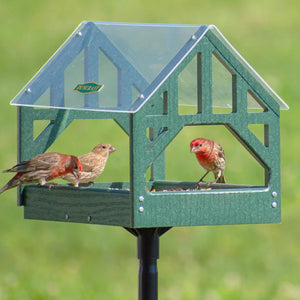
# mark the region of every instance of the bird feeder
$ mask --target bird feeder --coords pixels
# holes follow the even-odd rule
[[[157,237],[171,227],[178,226],[281,222],[280,181],[280,109],[289,109],[281,99],[231,45],[214,25],[171,25],[83,22],[15,98],[11,104],[18,106],[19,138],[19,161],[24,160],[46,151],[73,120],[81,119],[83,126],[86,119],[114,119],[128,135],[130,143],[130,182],[97,183],[90,187],[73,188],[67,184],[51,188],[30,185],[20,188],[19,204],[24,206],[24,218],[32,219],[123,226],[139,237],[139,228],[161,228],[153,231]],[[191,125],[224,125],[265,169],[265,184],[260,186],[229,184],[212,184],[210,190],[193,189],[195,182],[165,181],[165,149],[184,127]],[[213,63],[214,59],[223,66],[230,80],[213,82]],[[34,141],[33,137],[33,124],[34,120],[49,120],[49,125]],[[249,129],[249,124],[261,124],[264,129],[264,142],[260,141]],[[179,113],[180,106],[195,106],[195,113]],[[226,112],[214,113],[214,106],[226,108]],[[217,99],[213,96],[216,87],[222,95]],[[147,181],[145,174],[150,166],[151,178]],[[250,113],[249,107],[261,109]],[[230,90],[229,95],[222,92]]]

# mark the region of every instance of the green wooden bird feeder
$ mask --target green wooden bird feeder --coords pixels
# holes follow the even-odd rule
[[[157,281],[156,260],[158,256],[158,237],[171,227],[179,226],[281,222],[280,157],[280,109],[289,109],[282,100],[228,42],[214,25],[168,25],[83,22],[51,58],[13,100],[12,104],[18,106],[19,154],[18,160],[22,161],[46,151],[64,130],[75,120],[80,119],[83,127],[85,119],[113,119],[128,134],[130,143],[130,182],[98,183],[92,186],[76,188],[66,184],[49,188],[36,185],[23,186],[19,190],[19,205],[23,205],[25,219],[33,219],[123,226],[138,238],[138,255],[140,263],[139,299],[157,299]],[[265,183],[261,186],[229,184],[213,184],[210,189],[194,189],[196,182],[165,181],[165,149],[183,128],[190,125],[221,125],[225,126],[255,158],[265,170]],[[37,120],[48,120],[49,124],[35,140],[33,133],[33,123]],[[215,80],[213,61],[220,63],[227,74],[227,80]],[[264,129],[264,142],[260,141],[249,129],[250,124],[261,124]],[[195,108],[193,113],[179,109],[183,106],[191,106]],[[146,181],[146,170],[151,167],[151,179]],[[213,107],[225,108],[222,112],[215,113]],[[261,109],[249,111],[249,107]]]
[[[73,120],[81,119],[83,125],[85,119],[114,119],[130,137],[130,182],[99,183],[88,188],[75,188],[66,184],[50,189],[35,185],[24,186],[20,190],[19,204],[23,205],[25,218],[59,221],[114,225],[132,228],[227,224],[281,222],[280,185],[280,109],[289,109],[281,99],[236,51],[214,25],[171,25],[83,22],[13,100],[11,104],[18,106],[19,138],[19,161],[25,160],[35,155],[45,152],[48,148]],[[165,181],[165,149],[185,125],[221,124],[225,125],[265,169],[265,184],[261,186],[214,184],[210,190],[186,190],[196,183]],[[212,60],[217,59],[230,74],[228,83],[219,85],[220,97],[213,101]],[[33,124],[34,120],[50,120],[49,125],[37,138],[33,140]],[[248,124],[262,124],[264,128],[264,144],[248,128]],[[197,108],[194,114],[178,113],[181,105],[191,105]],[[213,106],[226,107],[230,112],[214,113]],[[262,111],[248,112],[248,106],[260,107]],[[151,166],[151,180],[146,180],[145,172]],[[229,96],[221,92],[228,90],[232,91]]]

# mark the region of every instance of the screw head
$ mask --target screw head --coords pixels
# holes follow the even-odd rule
[[[78,37],[81,37],[82,35],[82,31],[81,33],[80,31],[76,33],[77,38]]]
[[[277,202],[273,201],[275,202],[272,202],[272,207],[275,208],[277,207]]]
[[[144,196],[140,195],[142,196],[139,196],[139,201],[142,202],[144,201]]]
[[[275,191],[272,192],[272,197],[276,198],[277,196],[277,192]]]
[[[141,94],[137,97],[141,100],[143,100],[145,98],[143,94]]]
[[[192,35],[191,38],[191,40],[196,40],[196,36],[194,35]]]
[[[28,89],[25,89],[25,93],[27,94],[31,93],[31,89],[30,88],[26,88]]]
[[[144,207],[142,206],[139,207],[139,211],[140,213],[144,212]]]

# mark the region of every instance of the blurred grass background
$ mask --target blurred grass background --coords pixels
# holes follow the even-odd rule
[[[207,300],[230,299],[300,299],[300,239],[300,222],[299,153],[299,97],[300,41],[299,37],[300,21],[299,14],[300,4],[298,0],[277,1],[267,0],[253,1],[221,0],[205,1],[186,0],[160,1],[117,0],[103,1],[32,1],[1,0],[0,5],[0,129],[0,168],[5,169],[15,164],[17,157],[16,108],[10,106],[9,102],[57,49],[82,20],[100,21],[199,24],[215,24],[239,52],[289,105],[291,109],[281,113],[282,220],[282,224],[218,226],[183,228],[174,228],[161,238],[159,268],[159,299],[176,300],[203,299]],[[123,299],[137,299],[137,282],[138,262],[136,258],[136,240],[122,228],[24,220],[22,207],[16,207],[16,190],[10,190],[0,196],[0,299]],[[74,122],[50,150],[69,152],[80,154],[87,152],[98,142],[109,142],[119,149],[109,159],[107,168],[100,180],[128,180],[128,139],[113,121],[106,123],[104,128],[102,121],[87,123]],[[199,175],[199,167],[195,163],[195,158],[184,152],[192,132],[186,138],[183,130],[173,143],[168,147],[167,174],[171,179],[180,178],[190,180]],[[255,163],[244,166],[243,151],[237,151],[228,142],[226,152],[230,166],[228,170],[229,182],[251,181],[259,171]],[[1,173],[0,181],[2,187],[11,177]],[[178,162],[177,144],[182,157],[186,156],[186,161]],[[183,166],[174,168],[174,160]]]

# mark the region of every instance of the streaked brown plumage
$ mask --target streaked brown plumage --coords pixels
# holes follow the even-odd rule
[[[107,160],[109,156],[112,152],[116,151],[116,148],[109,144],[105,143],[101,143],[94,147],[92,151],[86,154],[79,156],[80,161],[82,165],[82,170],[80,173],[80,178],[78,179],[70,174],[63,176],[62,179],[66,180],[72,183],[75,187],[79,187],[79,183],[87,183],[91,182],[101,174],[104,170]]]
[[[82,168],[79,160],[76,156],[67,155],[55,152],[48,153],[44,153],[36,156],[28,160],[22,162],[9,169],[8,169],[3,172],[18,172],[0,191],[1,193],[7,190],[23,184],[38,183],[41,185],[45,185],[49,181],[69,173],[71,177],[77,178],[79,177],[79,173]]]
[[[215,180],[207,183],[209,185],[213,183],[225,183],[225,178],[224,174],[225,168],[225,154],[223,149],[220,144],[215,141],[205,139],[201,138],[198,138],[193,140],[190,144],[190,152],[195,154],[200,165],[207,171],[204,175],[199,181],[198,183],[202,182],[205,176],[211,171],[215,175]]]

